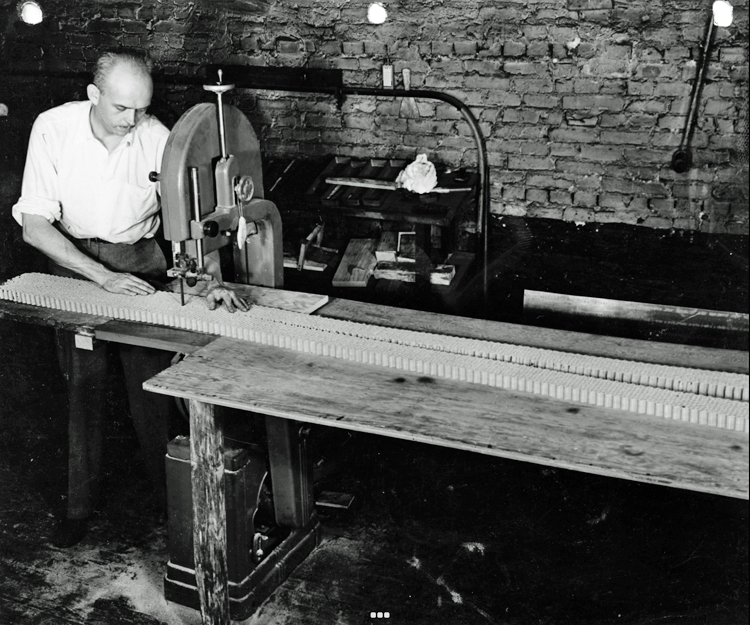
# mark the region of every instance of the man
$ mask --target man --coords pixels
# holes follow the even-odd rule
[[[154,285],[166,277],[167,263],[155,238],[160,222],[157,184],[149,181],[149,172],[159,170],[169,130],[147,112],[153,93],[150,61],[138,52],[122,51],[103,54],[98,60],[92,84],[87,87],[88,101],[70,102],[41,114],[32,127],[20,198],[13,208],[14,218],[23,226],[23,239],[51,259],[52,273],[91,280],[107,291],[136,297],[154,293]],[[83,539],[101,486],[105,392],[104,383],[112,344],[98,347],[92,351],[76,349],[72,332],[59,331],[56,336],[59,361],[69,388],[69,465],[67,514],[58,527],[51,542],[64,548]],[[124,345],[117,348],[125,376],[130,412],[160,503],[165,501],[164,455],[166,448],[171,400],[142,391],[142,382],[170,365],[171,353]],[[206,298],[211,309],[223,302],[228,311],[247,310],[246,303],[222,283],[218,259],[209,255],[206,270],[214,276]]]

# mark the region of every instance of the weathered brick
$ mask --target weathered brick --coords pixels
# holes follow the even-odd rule
[[[613,0],[568,0],[567,5],[569,10],[583,11],[601,9],[613,9]]]
[[[508,108],[503,113],[503,123],[521,123],[536,124],[540,121],[541,115],[540,111],[532,109],[528,109]]]
[[[540,67],[537,63],[523,62],[507,62],[503,64],[503,70],[510,74],[520,74],[527,75],[540,73]]]
[[[527,216],[542,219],[562,219],[562,210],[558,207],[540,203],[541,204],[533,204],[528,207],[527,212]]]
[[[342,46],[341,42],[334,41],[332,42],[326,42],[320,46],[322,53],[326,55],[339,56],[342,52]]]
[[[509,169],[531,170],[552,170],[554,167],[554,160],[547,158],[540,158],[528,156],[517,156],[511,155],[508,159],[508,165]]]
[[[580,143],[598,143],[599,139],[597,132],[575,128],[558,128],[550,131],[550,139],[554,141]]]
[[[568,51],[567,47],[560,43],[553,43],[551,46],[551,54],[554,59],[565,59],[568,55]]]
[[[645,132],[611,131],[601,131],[600,139],[603,144],[610,144],[621,145],[625,144],[648,145],[650,134]]]
[[[491,76],[500,70],[501,66],[501,62],[497,61],[490,61],[486,60],[482,61],[476,60],[468,60],[464,62],[465,71],[477,73],[485,77]]]
[[[387,46],[384,42],[378,41],[363,41],[364,50],[364,54],[368,55],[381,56],[387,54]]]
[[[568,206],[572,204],[572,193],[561,190],[555,189],[549,190],[549,201],[554,204],[559,204],[563,205]]]
[[[526,52],[526,44],[522,42],[514,41],[510,41],[503,44],[503,52],[504,56],[510,57],[523,56]]]
[[[568,193],[568,201],[570,201],[570,191],[573,187],[573,181],[571,178],[558,175],[546,174],[531,174],[527,176],[527,186],[532,187],[562,190],[566,190]]]
[[[522,93],[533,93],[535,94],[550,93],[554,92],[554,83],[548,78],[526,78],[514,77],[512,83],[516,91]]]
[[[577,223],[585,223],[594,221],[595,215],[593,209],[581,207],[570,207],[564,209],[562,219],[566,221]]]
[[[545,57],[550,56],[551,52],[551,47],[549,43],[539,41],[541,42],[533,42],[528,44],[527,47],[526,54],[531,57]]]
[[[626,109],[628,113],[656,114],[665,113],[667,106],[664,101],[656,100],[637,100],[633,101],[630,101]]]
[[[452,54],[453,50],[453,45],[451,42],[447,42],[433,41],[431,47],[432,54],[437,55],[448,56]]]
[[[573,202],[575,206],[580,206],[593,207],[598,205],[598,197],[596,192],[590,191],[576,191],[573,195]]]
[[[465,55],[463,56],[475,55],[477,51],[477,41],[464,41],[462,42],[454,42],[454,50],[457,55]]]
[[[549,192],[545,189],[527,189],[525,195],[525,199],[530,202],[535,202],[544,203],[548,202],[549,198]]]
[[[625,99],[608,96],[575,95],[577,96],[563,96],[562,105],[564,109],[584,110],[595,114],[604,111],[608,111],[615,112],[622,111],[625,105]]]
[[[582,162],[578,160],[570,160],[561,158],[556,161],[556,170],[571,174],[575,174],[584,178],[591,178],[591,180],[584,183],[587,186],[591,186],[596,188],[600,187],[601,175],[605,173],[605,168],[602,164],[590,162]]]
[[[566,113],[566,121],[569,126],[586,126],[590,127],[597,126],[599,122],[599,118],[596,116],[592,116],[585,113],[580,113],[576,111]]]
[[[664,129],[668,129],[674,131],[679,131],[683,129],[685,125],[685,116],[678,116],[668,115],[661,117],[658,121],[658,127]]]
[[[706,199],[710,196],[710,188],[704,184],[695,184],[687,183],[689,184],[678,183],[673,185],[672,189],[672,193],[675,198]]]
[[[601,87],[601,81],[591,80],[593,79],[584,78],[586,79],[574,79],[571,83],[573,92],[579,95],[584,94],[594,94],[598,93]]]
[[[364,42],[360,41],[345,41],[342,45],[343,54],[349,56],[358,56],[364,54]]]
[[[604,209],[624,210],[629,204],[633,196],[610,193],[603,193],[599,195],[599,206]]]
[[[502,189],[502,199],[507,201],[513,199],[525,199],[525,190],[523,186],[516,186],[504,185]]]
[[[722,63],[731,63],[735,64],[746,63],[748,59],[747,51],[746,48],[738,47],[722,47],[720,53],[720,58]]]
[[[523,103],[528,106],[534,108],[554,108],[559,106],[559,97],[550,95],[536,94],[528,94],[523,97]]]
[[[709,99],[704,105],[703,114],[709,116],[716,115],[735,114],[735,102],[716,99]]]

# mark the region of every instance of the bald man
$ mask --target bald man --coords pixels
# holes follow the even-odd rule
[[[87,86],[88,101],[71,102],[42,113],[34,123],[30,138],[20,198],[13,208],[13,216],[23,228],[23,240],[50,258],[52,274],[91,280],[107,291],[139,297],[155,292],[153,284],[165,281],[167,262],[155,238],[160,226],[158,186],[149,180],[150,171],[159,171],[169,130],[147,112],[153,93],[150,60],[140,52],[123,50],[104,54],[97,61],[92,83]],[[115,351],[122,364],[131,415],[142,452],[154,484],[158,504],[165,505],[164,455],[169,435],[168,423],[173,407],[170,399],[142,391],[142,382],[169,366],[173,354],[131,346],[98,345],[93,351],[76,349],[72,332],[57,331],[58,358],[69,389],[69,453],[67,515],[61,519],[51,542],[63,548],[78,543],[85,535],[101,489],[104,422],[106,418],[106,378]],[[208,255],[206,270],[214,276],[207,296],[210,309],[222,302],[228,310],[247,310],[246,303],[222,283],[218,258]]]

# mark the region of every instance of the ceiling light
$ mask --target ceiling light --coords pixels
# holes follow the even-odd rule
[[[26,1],[18,4],[18,13],[22,21],[27,24],[34,25],[41,23],[43,19],[43,12],[40,5],[36,2],[30,1]]]
[[[733,8],[731,4],[724,0],[718,0],[713,3],[713,24],[720,27],[729,27],[733,21]]]
[[[385,22],[387,18],[387,12],[384,5],[380,2],[376,2],[369,5],[367,15],[368,21],[373,24],[381,24]]]

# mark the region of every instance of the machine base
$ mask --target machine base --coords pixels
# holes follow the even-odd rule
[[[234,620],[244,620],[253,613],[312,551],[320,542],[320,523],[314,513],[306,527],[292,530],[288,536],[240,582],[229,582],[230,617]],[[167,566],[167,570],[164,581],[164,592],[167,600],[198,610],[200,606],[194,570],[173,564],[170,560]]]

